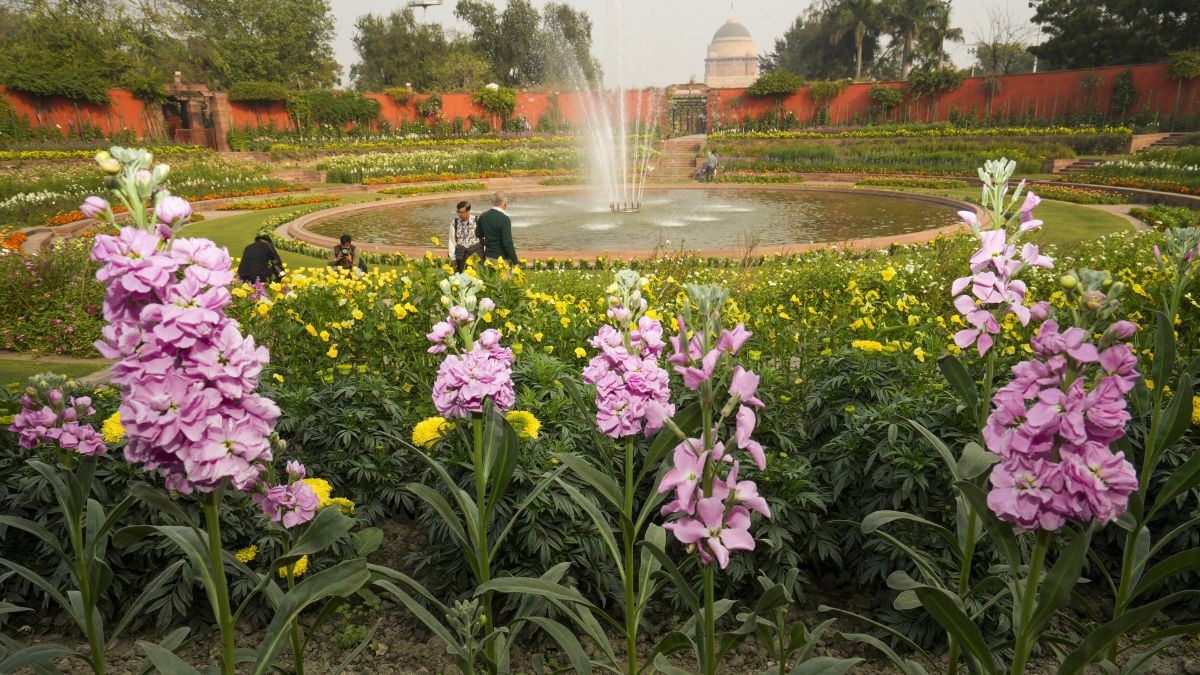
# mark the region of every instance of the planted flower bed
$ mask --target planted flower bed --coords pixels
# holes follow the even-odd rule
[[[319,163],[318,168],[327,171],[327,180],[334,182],[360,183],[367,179],[428,174],[451,174],[458,178],[471,178],[482,172],[534,171],[576,169],[582,164],[582,155],[577,148],[530,148],[517,150],[453,151],[425,150],[403,153],[375,153],[331,157]]]
[[[120,616],[155,617],[167,627],[202,617],[220,638],[213,653],[179,650],[186,629],[136,646],[158,670],[188,672],[175,651],[231,674],[242,647],[254,673],[312,662],[309,639],[342,601],[370,613],[357,596],[385,597],[427,629],[435,645],[425,665],[500,673],[515,655],[572,670],[714,674],[720,669],[845,673],[869,653],[893,672],[1081,672],[1131,663],[1126,644],[1151,654],[1190,629],[1180,615],[1196,587],[1195,523],[1187,505],[1200,485],[1195,386],[1198,307],[1187,301],[1200,272],[1200,230],[1106,237],[1059,256],[1034,244],[1039,198],[1012,179],[1012,162],[986,165],[983,203],[996,229],[981,229],[972,212],[962,212],[972,234],[873,253],[829,251],[720,267],[684,255],[645,263],[638,269],[514,271],[487,265],[453,276],[432,256],[362,275],[346,270],[294,270],[278,284],[232,285],[230,260],[207,242],[169,237],[188,217],[187,204],[134,179],[148,158],[119,151],[129,203],[154,202],[117,235],[98,237],[91,251],[106,283],[103,344],[121,392],[83,392],[58,379],[37,379],[24,399],[7,402],[16,436],[3,436],[6,567],[28,571],[5,580],[16,604],[36,604],[45,592],[88,645],[42,648],[44,659],[75,652],[101,673],[107,646],[95,618],[128,630]],[[380,555],[384,522],[398,514],[414,517],[425,545],[409,559]],[[830,605],[802,626],[795,608],[814,592]],[[847,606],[841,592],[863,591],[879,603]],[[182,561],[196,573],[208,602],[198,601]],[[112,528],[83,527],[84,498],[88,519],[110,520]],[[726,648],[746,642],[735,667]],[[64,558],[75,566],[49,580]]]

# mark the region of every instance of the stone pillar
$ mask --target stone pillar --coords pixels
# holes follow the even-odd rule
[[[216,150],[220,152],[229,152],[228,133],[233,127],[233,121],[230,101],[226,92],[215,92],[210,99]]]

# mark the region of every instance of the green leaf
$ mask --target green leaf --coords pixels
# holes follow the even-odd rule
[[[171,651],[157,644],[146,641],[137,641],[137,645],[146,653],[148,658],[153,664],[157,671],[163,675],[202,675],[200,671],[189,665]]]
[[[113,537],[119,547],[122,541],[138,541],[148,533],[158,534],[164,536],[182,550],[190,563],[193,572],[201,575],[210,606],[217,607],[218,603],[214,590],[216,586],[213,565],[208,556],[208,539],[207,534],[188,526],[130,526],[118,531]]]
[[[519,440],[515,431],[498,409],[489,401],[485,415],[483,442],[486,473],[489,479],[489,492],[487,497],[486,512],[490,515],[506,492],[514,474],[519,458]]]
[[[473,544],[469,541],[462,521],[442,495],[432,488],[420,483],[410,483],[407,487],[409,491],[413,493],[430,505],[446,524],[448,529],[462,548],[474,557]]]
[[[646,454],[641,467],[635,480],[635,484],[640,484],[648,474],[658,470],[664,457],[673,450],[681,441],[669,427],[665,427],[655,435]],[[698,402],[677,413],[671,420],[684,434],[691,436],[699,429],[701,417],[701,407]]]
[[[570,453],[555,453],[552,455],[577,474],[603,497],[619,512],[624,508],[624,498],[620,488],[614,479],[593,466],[590,462]]]
[[[1058,557],[1038,589],[1037,599],[1030,626],[1019,628],[1032,636],[1040,634],[1055,612],[1070,603],[1071,593],[1078,581],[1087,555],[1090,538],[1088,533],[1074,530],[1070,542],[1060,550]],[[1036,572],[1030,569],[1031,574]]]
[[[677,566],[661,546],[649,541],[645,541],[644,545],[659,562],[669,577],[673,581],[680,596],[692,611],[694,615],[698,615],[701,610],[698,598],[690,585]]]
[[[180,627],[170,632],[161,640],[157,644],[161,647],[171,652],[176,652],[185,641],[191,629],[187,627]],[[139,675],[149,675],[154,669],[153,662],[148,658],[143,660],[139,668]]]
[[[194,522],[191,516],[164,490],[146,483],[138,483],[130,486],[129,493],[152,510],[170,515],[180,525],[190,524]]]
[[[1149,569],[1134,589],[1131,597],[1135,598],[1153,589],[1160,583],[1173,576],[1200,568],[1200,548],[1193,548],[1172,555],[1161,561]]]
[[[1167,506],[1181,494],[1193,489],[1200,484],[1200,451],[1191,455],[1183,465],[1172,471],[1156,495],[1155,502],[1147,520],[1148,522],[1161,509]]]
[[[581,493],[575,488],[559,478],[559,485],[571,498],[574,504],[583,510],[591,519],[595,527],[595,531],[602,539],[618,571],[620,577],[624,580],[625,572],[620,547],[617,542],[611,524],[591,499]]]
[[[987,497],[979,487],[971,483],[965,482],[957,482],[956,487],[972,508],[993,541],[1002,551],[1009,566],[1010,570],[1016,571],[1019,567],[1021,559],[1019,548],[1011,526],[1004,523],[994,516],[987,504]]]
[[[1177,592],[1142,606],[1126,610],[1122,615],[1099,627],[1086,636],[1076,649],[1068,654],[1060,663],[1058,675],[1077,675],[1085,672],[1089,665],[1107,651],[1109,646],[1126,634],[1134,631],[1149,623],[1164,607],[1191,596],[1200,595],[1200,591],[1189,590]]]
[[[963,480],[973,480],[981,476],[999,461],[999,457],[987,451],[975,442],[969,442],[964,447],[963,452],[958,462],[958,470]]]
[[[1168,378],[1173,371],[1176,352],[1176,345],[1173,321],[1162,311],[1157,311],[1156,315],[1154,359],[1152,363],[1150,378],[1160,387],[1167,383]]]
[[[563,465],[556,470],[542,477],[534,487],[527,492],[524,498],[511,513],[505,526],[495,538],[490,547],[489,562],[493,561],[501,549],[501,545],[514,528],[518,519],[537,499],[566,469]]]
[[[311,555],[319,553],[329,548],[347,534],[355,526],[355,520],[345,515],[338,508],[325,508],[318,511],[314,519],[307,524],[298,540],[287,552],[287,557],[293,560],[279,561],[279,566],[290,564],[304,555]]]
[[[925,427],[919,423],[913,420],[909,420],[910,425],[912,426],[926,438],[934,449],[942,458],[952,477],[955,482],[961,481],[963,479],[958,470],[958,463],[954,458],[948,447],[944,443]]]
[[[655,668],[664,675],[691,675],[688,671],[674,666],[667,659],[665,655],[660,653],[654,657],[653,664]]]
[[[448,628],[421,603],[391,581],[387,580],[376,580],[374,584],[390,593],[400,601],[417,619],[446,644],[451,654],[463,653],[463,649],[456,637]],[[441,611],[445,612],[446,608],[442,606]],[[425,594],[429,593],[421,587]]]
[[[76,655],[74,651],[66,647],[55,644],[38,644],[21,649],[0,661],[0,674],[15,673],[23,669],[41,665],[48,665],[52,660],[66,656]]]
[[[312,575],[302,581],[284,596],[283,601],[266,630],[258,651],[258,657],[251,671],[253,675],[262,675],[270,670],[272,664],[288,638],[290,627],[304,609],[310,605],[324,599],[337,596],[348,596],[356,592],[371,580],[365,560],[360,558],[342,562],[335,566]]]
[[[577,591],[545,579],[526,577],[501,577],[487,582],[476,588],[474,595],[478,597],[488,592],[496,592],[510,594],[527,594],[590,606],[589,602]]]
[[[369,527],[356,532],[353,536],[353,540],[356,554],[360,557],[365,557],[375,552],[381,547],[384,536],[383,529],[376,527]]]
[[[843,675],[864,659],[860,658],[845,659],[821,656],[799,663],[790,671],[790,675]]]
[[[148,584],[142,590],[135,601],[127,608],[124,615],[113,631],[108,641],[109,648],[115,646],[117,639],[123,631],[135,618],[141,618],[141,613],[146,604],[158,597],[163,587],[173,578],[185,561],[177,560],[162,571]]]
[[[840,633],[841,637],[849,641],[867,644],[880,652],[897,667],[899,671],[905,675],[927,675],[926,669],[917,663],[900,657],[894,650],[881,640],[869,634],[851,633]]]
[[[571,631],[561,624],[548,618],[534,616],[526,619],[541,628],[562,648],[571,664],[573,672],[588,675],[592,672],[591,662],[579,641]]]
[[[927,586],[916,589],[917,594],[927,612],[935,619],[964,650],[965,654],[973,661],[980,672],[989,675],[995,673],[995,665],[991,652],[978,627],[966,614],[960,605],[958,598],[944,590]]]
[[[64,560],[71,559],[60,545],[57,537],[50,533],[46,528],[34,521],[23,518],[12,516],[0,515],[0,526],[7,526],[17,528],[35,536],[48,546],[55,555]]]
[[[946,354],[938,359],[938,367],[953,390],[971,411],[973,416],[978,416],[979,405],[978,392],[975,383],[962,363],[958,358],[950,354]]]
[[[882,526],[897,520],[910,521],[925,526],[949,544],[952,549],[958,551],[959,547],[957,539],[954,534],[944,527],[919,516],[899,511],[882,510],[871,513],[864,519],[860,527],[864,534],[873,534]]]
[[[1191,376],[1184,376],[1179,379],[1177,391],[1174,392],[1172,400],[1166,409],[1165,414],[1153,437],[1151,447],[1156,458],[1180,439],[1190,426],[1193,403]]]
[[[68,614],[81,630],[85,630],[84,616],[76,611],[67,597],[62,594],[56,586],[35,572],[10,560],[0,558],[0,565],[6,566],[31,583],[39,588],[58,604]]]

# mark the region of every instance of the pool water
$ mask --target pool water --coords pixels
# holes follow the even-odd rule
[[[634,213],[612,213],[603,199],[587,191],[511,194],[508,212],[512,220],[516,251],[610,251],[647,250],[659,247],[701,249],[783,245],[892,236],[952,225],[958,221],[954,207],[896,197],[810,190],[743,189],[671,189],[647,190],[641,211]],[[330,217],[308,227],[313,233],[334,237],[349,233],[356,241],[409,246],[429,245],[433,235],[445,242],[458,198],[413,204],[391,204]],[[490,194],[468,197],[477,216],[488,208]]]

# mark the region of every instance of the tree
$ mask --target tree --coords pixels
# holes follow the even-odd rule
[[[386,16],[371,14],[359,16],[355,23],[355,31],[352,40],[360,61],[351,67],[350,75],[356,89],[377,91],[410,83],[417,90],[426,91],[437,88],[440,83],[434,71],[451,56],[450,46],[439,24],[418,24],[411,8],[394,11]]]
[[[873,29],[878,30],[882,16],[880,3],[876,0],[842,0],[831,10],[830,17],[834,31],[830,38],[833,43],[841,41],[848,33],[853,35],[855,50],[855,65],[854,80],[860,80],[862,76],[863,56],[863,48],[868,32]]]
[[[965,40],[962,28],[951,25],[951,9],[949,0],[943,2],[939,0],[930,5],[928,20],[922,32],[920,46],[922,65],[928,68],[940,68],[948,65],[949,57],[945,50],[945,42],[961,43]]]
[[[429,71],[432,81],[431,89],[439,91],[456,92],[472,92],[493,79],[489,64],[475,54],[453,49],[446,57],[436,62]]]
[[[550,2],[543,10],[543,28],[544,50],[547,56],[544,83],[571,83],[577,74],[589,83],[599,83],[602,71],[598,61],[592,54],[592,23],[586,12],[574,9],[567,4]]]
[[[12,32],[0,51],[0,79],[6,87],[40,96],[59,96],[98,103],[108,103],[107,89],[116,85],[130,67],[129,59],[116,43],[108,20],[89,2],[65,2],[35,1],[14,8],[15,25],[5,29]]]
[[[773,51],[760,60],[763,70],[783,69],[798,74],[807,79],[823,80],[847,78],[854,75],[857,58],[857,48],[854,35],[849,31],[840,39],[833,39],[837,31],[833,17],[837,5],[829,0],[824,0],[821,4],[812,6],[803,14],[797,17],[782,37],[776,39]],[[864,34],[862,44],[863,51],[862,60],[863,67],[876,71],[879,33],[875,27],[869,25]]]
[[[586,12],[574,9],[565,3],[549,2],[541,13],[527,0],[510,0],[502,13],[492,3],[479,0],[459,0],[454,14],[471,27],[473,51],[488,62],[500,82],[508,86],[523,87],[554,83],[568,83],[576,80],[576,73],[589,82],[599,81],[601,72],[598,62],[592,55],[592,24]]]
[[[980,71],[983,75],[1000,75],[1033,71],[1036,59],[1028,50],[1028,46],[1037,33],[1036,27],[1017,17],[1000,3],[996,2],[985,6],[986,20],[983,25],[977,25],[973,35],[972,51],[976,57],[976,61],[972,69]]]
[[[334,22],[329,0],[257,0],[253,3],[234,0],[174,0],[179,13],[179,30],[186,43],[186,53],[199,70],[207,73],[209,84],[226,88],[234,82],[251,80],[277,82],[296,88],[329,87],[337,82],[340,68],[333,55]]]
[[[913,58],[921,39],[925,35],[936,14],[938,0],[887,0],[884,5],[886,27],[895,41],[901,44],[901,77],[907,80],[913,65]]]
[[[1035,8],[1034,22],[1040,24],[1045,40],[1029,50],[1051,68],[1091,68],[1115,65],[1161,61],[1171,52],[1195,47],[1200,30],[1200,8],[1194,0],[1031,0],[1031,6]]]

